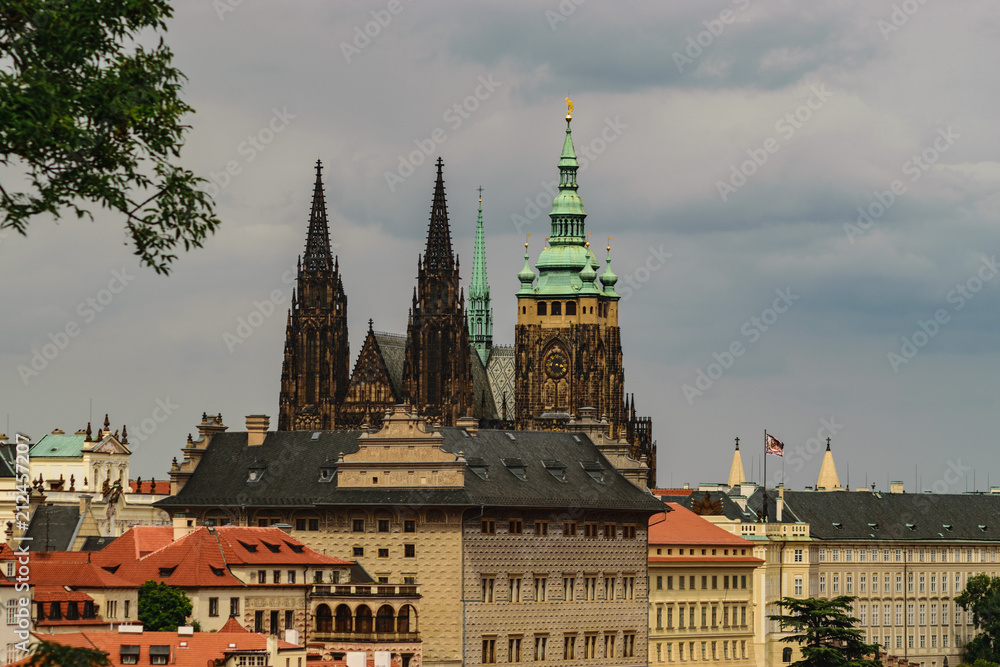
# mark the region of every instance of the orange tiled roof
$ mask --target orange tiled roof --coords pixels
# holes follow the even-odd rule
[[[665,503],[673,511],[662,514],[654,514],[649,518],[648,543],[652,545],[689,545],[741,547],[752,548],[752,543],[719,527],[677,503]]]
[[[248,632],[239,622],[235,617],[231,616],[230,617],[218,632],[225,633],[244,633]]]
[[[168,480],[156,481],[143,481],[139,483],[135,481],[130,480],[129,485],[131,491],[137,493],[170,495],[170,483]]]
[[[34,586],[69,586],[75,588],[135,588],[136,584],[117,573],[112,573],[95,563],[77,562],[68,562],[60,560],[31,560],[31,581]]]
[[[662,488],[660,489],[652,489],[652,494],[659,496],[689,496],[697,489],[671,488]]]
[[[148,664],[149,646],[170,646],[169,664],[178,667],[204,667],[207,660],[224,657],[228,653],[236,651],[266,651],[267,636],[260,634],[245,632],[240,633],[230,632],[199,632],[189,636],[182,636],[175,632],[122,633],[116,631],[87,631],[47,635],[35,635],[39,638],[69,646],[96,649],[108,653],[113,666],[120,664],[121,646],[140,646],[140,664]],[[286,650],[299,647],[279,639],[277,648]]]
[[[352,562],[319,554],[280,529],[230,526],[216,528],[212,533],[203,525],[173,542],[173,527],[134,527],[102,550],[93,553],[93,561],[106,568],[115,568],[115,573],[140,585],[148,580],[161,581],[179,587],[219,587],[247,585],[229,572],[231,566],[254,565],[280,566],[289,565],[333,565],[350,566]]]
[[[66,585],[34,585],[32,597],[34,602],[60,602],[75,601],[79,602],[88,601],[94,601],[91,596],[81,591],[67,590]]]

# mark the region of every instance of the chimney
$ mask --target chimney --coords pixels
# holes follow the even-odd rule
[[[473,417],[467,417],[458,418],[456,425],[459,428],[463,428],[467,431],[469,435],[474,437],[478,434],[479,420]]]
[[[80,515],[84,515],[89,510],[92,498],[92,496],[88,494],[81,494],[79,497],[79,511]]]
[[[246,425],[248,433],[248,446],[257,446],[262,445],[266,437],[269,426],[269,416],[265,415],[250,415],[246,417]]]
[[[895,494],[900,494],[904,493],[904,483],[901,481],[892,481],[890,484],[890,493]]]
[[[173,540],[175,541],[196,530],[195,519],[183,513],[179,513],[173,516]]]
[[[777,487],[776,516],[776,522],[781,523],[783,520],[784,498],[784,486],[781,482]]]

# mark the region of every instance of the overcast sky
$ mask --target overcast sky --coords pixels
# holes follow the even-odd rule
[[[9,233],[0,240],[2,419],[0,430],[39,437],[57,427],[70,432],[109,413],[114,429],[127,423],[133,450],[132,476],[163,478],[203,412],[221,412],[229,428],[243,431],[246,414],[268,413],[275,428],[290,273],[304,245],[316,157],[323,159],[331,233],[348,297],[352,367],[371,317],[379,330],[403,332],[431,204],[435,157],[442,155],[453,238],[466,285],[471,271],[478,188],[481,184],[497,343],[511,344],[524,234],[531,232],[533,261],[547,236],[549,194],[563,138],[564,96],[575,102],[574,139],[587,164],[578,179],[595,247],[614,235],[612,258],[623,299],[620,311],[627,389],[654,422],[661,486],[726,480],[736,435],[742,439],[745,467],[758,480],[764,428],[786,443],[785,475],[792,489],[815,484],[825,438],[830,437],[842,484],[886,486],[889,479],[951,493],[1000,483],[997,441],[1000,278],[993,263],[1000,249],[1000,125],[995,65],[1000,59],[1000,16],[993,1],[670,2],[411,2],[337,3],[204,0],[178,3],[166,37],[188,79],[184,97],[195,109],[182,162],[215,182],[222,228],[204,247],[181,258],[168,278],[137,266],[118,216],[99,214],[96,222],[38,220],[26,240]],[[768,481],[774,483],[782,460],[768,456]]]

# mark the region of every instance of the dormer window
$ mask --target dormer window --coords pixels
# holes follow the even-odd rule
[[[525,482],[526,476],[525,467],[523,461],[519,458],[503,458],[502,461],[506,468],[520,480]]]
[[[600,483],[604,484],[604,470],[600,463],[596,461],[592,462],[581,462],[581,465],[591,478]]]
[[[253,463],[249,469],[248,482],[253,483],[259,482],[263,476],[266,469],[266,463],[258,460]]]

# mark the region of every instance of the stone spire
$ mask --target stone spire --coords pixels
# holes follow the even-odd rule
[[[443,178],[443,160],[439,157],[437,161],[437,174],[428,231],[426,248],[423,259],[423,265],[426,270],[455,269],[455,260],[453,256]]]
[[[830,446],[831,439],[827,437],[827,447],[823,459],[817,483],[817,489],[822,488],[828,491],[838,489],[840,489],[839,478],[837,474]]]
[[[732,462],[728,480],[729,487],[734,487],[744,484],[746,480],[739,447],[739,439],[737,436],[734,455]]]
[[[473,347],[477,352],[484,366],[487,364],[492,344],[493,315],[487,274],[482,209],[482,187],[479,187],[479,207],[475,239],[475,247],[471,281],[469,289],[469,308],[467,313],[470,341]]]
[[[333,269],[333,262],[331,254],[328,224],[322,176],[322,161],[316,160],[316,178],[309,221],[309,225],[303,262],[303,269],[308,272],[327,272]]]

